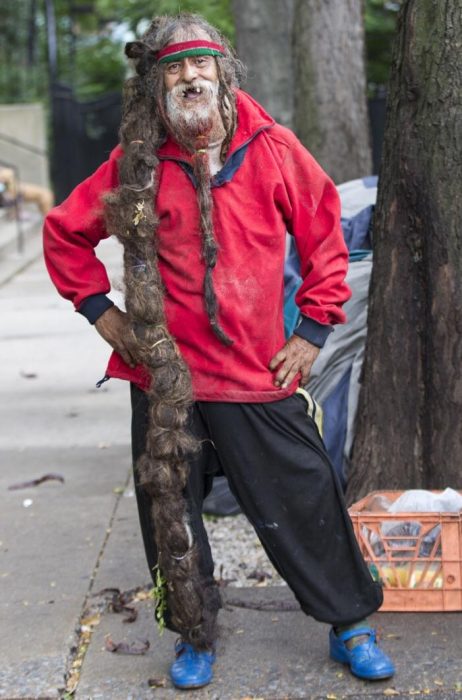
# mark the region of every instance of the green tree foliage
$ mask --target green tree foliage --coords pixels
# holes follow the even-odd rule
[[[107,20],[118,21],[127,21],[134,32],[138,33],[148,19],[155,15],[174,15],[181,11],[201,14],[209,21],[223,32],[232,41],[234,37],[234,25],[229,0],[116,0],[94,0],[98,7],[98,13]]]
[[[6,2],[0,3],[0,101],[13,103],[30,101],[36,99],[46,88],[46,74],[43,69],[45,57],[43,53],[43,41],[41,46],[38,41],[35,15],[32,11],[35,4],[32,0],[21,0],[16,2]]]
[[[392,40],[395,32],[397,13],[401,4],[401,0],[397,0],[393,2],[385,0],[366,0],[365,7],[365,25],[366,47],[366,74],[370,92],[374,93],[377,86],[387,85],[391,62]]]
[[[58,57],[58,80],[71,85],[82,100],[112,90],[120,90],[127,71],[127,63],[123,53],[124,42],[143,32],[153,15],[166,14],[175,14],[181,11],[200,13],[221,30],[232,42],[234,38],[234,27],[229,0],[54,0],[53,4],[56,18]],[[46,99],[48,82],[47,53],[47,39],[44,0],[17,0],[0,4],[0,102],[26,102]]]

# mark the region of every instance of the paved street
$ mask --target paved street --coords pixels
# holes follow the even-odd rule
[[[385,649],[393,656],[399,669],[395,679],[371,685],[361,682],[327,658],[327,627],[305,617],[297,610],[288,588],[224,588],[225,606],[220,618],[221,631],[214,683],[202,691],[180,692],[173,690],[167,678],[174,636],[167,632],[160,639],[154,626],[147,571],[139,535],[135,502],[130,475],[128,386],[112,379],[97,390],[94,383],[104,375],[108,350],[93,328],[58,297],[47,276],[40,258],[0,287],[0,356],[2,382],[0,412],[0,699],[75,697],[79,700],[107,700],[191,698],[211,700],[321,698],[429,697],[442,700],[462,696],[462,630],[460,614],[376,614],[373,621],[378,625]],[[115,242],[105,242],[101,251],[120,289],[119,250]],[[143,655],[123,655],[105,650],[110,642],[142,645],[149,640],[150,647]],[[55,476],[39,485],[10,490],[14,486],[46,475]],[[135,622],[123,621],[137,614]]]

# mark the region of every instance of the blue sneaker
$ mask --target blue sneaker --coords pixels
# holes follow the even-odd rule
[[[395,668],[391,660],[378,646],[376,642],[376,631],[369,627],[364,627],[344,631],[338,634],[332,629],[329,636],[330,656],[333,660],[349,665],[351,673],[362,679],[369,680],[379,680],[388,678],[394,675]],[[357,645],[350,649],[346,645],[347,641],[356,636],[367,636],[369,637],[368,641]]]
[[[213,677],[213,670],[212,666],[215,661],[215,654],[211,651],[197,651],[190,644],[183,642],[180,638],[175,646],[176,659],[170,669],[170,675],[172,682],[177,688],[184,689],[189,689],[200,688],[210,683]]]

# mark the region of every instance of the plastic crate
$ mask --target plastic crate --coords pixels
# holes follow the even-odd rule
[[[382,583],[384,594],[384,602],[380,610],[387,611],[462,611],[462,511],[458,513],[400,513],[372,512],[366,508],[371,498],[383,496],[394,502],[404,491],[376,491],[351,506],[349,512],[360,548],[374,578]],[[412,523],[411,527],[403,523]]]

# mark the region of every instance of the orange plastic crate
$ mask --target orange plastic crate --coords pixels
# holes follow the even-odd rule
[[[462,611],[462,513],[400,513],[372,512],[366,509],[370,499],[375,496],[383,496],[394,502],[404,491],[374,491],[350,507],[349,512],[362,553],[375,579],[381,581],[384,593],[384,602],[380,611]],[[417,534],[383,534],[382,525],[391,521],[395,532],[400,523],[415,523],[421,525]],[[430,549],[428,545],[428,536],[438,525],[440,529]],[[428,556],[422,556],[422,550],[426,547]]]

